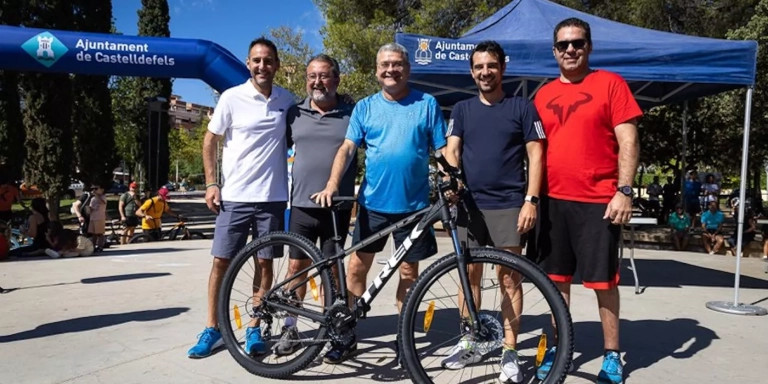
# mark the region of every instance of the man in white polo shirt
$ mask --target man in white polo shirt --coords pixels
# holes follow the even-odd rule
[[[283,228],[284,213],[288,198],[287,175],[286,117],[288,108],[294,104],[294,96],[288,91],[272,84],[279,65],[278,53],[274,43],[262,37],[251,42],[246,64],[252,76],[249,80],[222,93],[206,132],[203,147],[203,157],[206,181],[206,204],[217,215],[212,252],[214,259],[209,279],[206,327],[199,336],[197,344],[188,351],[189,358],[202,358],[210,355],[213,349],[223,345],[216,315],[217,296],[222,279],[231,260],[245,244],[251,227],[255,236]],[[261,273],[258,293],[270,289],[273,280],[272,257],[282,257],[281,250],[261,250],[258,256]],[[253,355],[267,352],[267,346],[261,338],[261,331],[257,318],[246,330],[246,352]],[[223,186],[216,184],[215,170],[216,148],[219,140],[223,140],[222,161]]]

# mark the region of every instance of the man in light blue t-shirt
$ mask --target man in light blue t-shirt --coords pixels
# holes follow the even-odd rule
[[[437,101],[432,96],[409,88],[407,82],[410,71],[407,51],[401,44],[389,43],[380,48],[377,55],[377,79],[383,90],[360,101],[353,110],[345,140],[336,155],[330,177],[324,190],[313,195],[316,203],[330,207],[332,196],[338,193],[338,186],[348,162],[355,156],[356,148],[365,144],[365,174],[358,198],[359,206],[353,238],[354,244],[429,205],[428,160],[430,152],[445,147],[445,123]],[[400,268],[400,280],[396,295],[398,308],[401,308],[405,294],[418,275],[418,261],[436,254],[436,243],[433,232],[429,231],[412,247]],[[356,297],[362,296],[366,288],[366,278],[376,253],[384,248],[387,238],[382,238],[353,254],[349,261],[347,275],[348,290]],[[326,363],[339,363],[357,348],[354,341],[348,345],[335,345],[325,357]],[[409,235],[416,223],[393,231],[395,245],[399,246]]]

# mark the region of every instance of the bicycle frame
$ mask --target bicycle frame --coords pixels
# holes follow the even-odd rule
[[[442,221],[443,227],[449,230],[458,264],[459,277],[472,324],[480,324],[478,314],[470,286],[466,259],[462,245],[459,240],[456,221],[450,214],[449,205],[444,196],[444,192],[451,189],[455,179],[452,173],[450,182],[439,182],[438,175],[433,175],[438,186],[438,195],[439,201],[384,229],[374,234],[346,250],[342,249],[339,243],[341,238],[335,233],[337,253],[332,257],[316,262],[293,275],[269,290],[263,297],[268,297],[277,290],[294,281],[296,276],[300,276],[323,264],[331,265],[335,262],[338,266],[339,282],[339,291],[336,296],[336,301],[347,302],[346,274],[342,264],[344,258],[401,228],[419,220],[419,222],[382,268],[361,297],[357,298],[353,310],[354,320],[365,318],[372,302],[392,276],[394,272],[403,262],[408,251],[415,243],[419,241],[424,231],[430,230],[437,221]],[[326,314],[277,302],[266,302],[269,306],[323,323],[327,323],[329,318]],[[297,283],[291,283],[294,288],[305,284],[320,273],[320,268],[313,273]],[[336,232],[335,212],[332,216],[334,232]],[[472,331],[476,334],[481,330],[475,326]],[[445,169],[453,168],[446,164],[441,163]],[[460,175],[456,169],[456,175]]]

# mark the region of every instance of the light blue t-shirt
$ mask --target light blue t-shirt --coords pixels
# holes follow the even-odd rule
[[[408,213],[424,208],[429,204],[428,159],[431,152],[446,145],[445,133],[446,127],[442,113],[436,100],[430,95],[411,89],[406,98],[396,101],[388,101],[380,92],[365,98],[356,104],[351,116],[346,138],[352,141],[359,147],[365,143],[366,149],[365,172],[358,203],[370,210],[383,213]]]

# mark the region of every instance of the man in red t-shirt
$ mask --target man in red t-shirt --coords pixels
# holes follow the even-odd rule
[[[633,191],[632,186],[638,162],[637,119],[643,115],[626,82],[618,74],[589,68],[589,56],[593,48],[589,24],[579,19],[571,18],[562,21],[555,27],[553,53],[560,69],[560,77],[541,88],[536,95],[535,104],[542,121],[547,138],[545,191],[547,198],[542,204],[539,250],[543,261],[543,267],[569,303],[572,276],[578,270],[585,287],[594,289],[597,297],[604,338],[605,357],[597,379],[599,383],[623,383],[622,365],[619,353],[619,336],[618,247],[621,225],[628,223],[631,216]],[[547,376],[555,352],[551,349],[536,374],[541,379]]]

